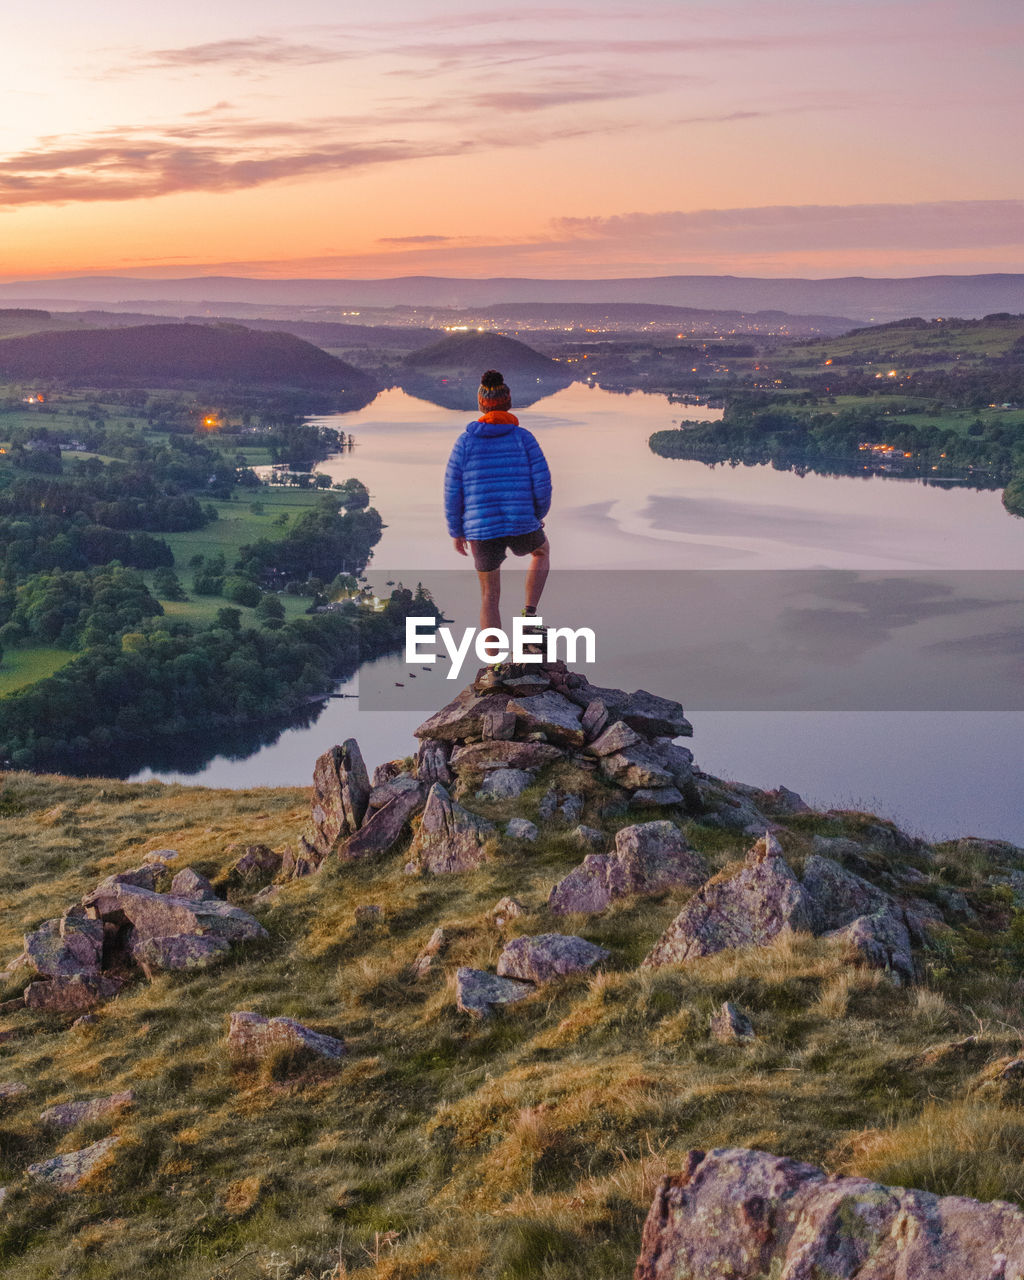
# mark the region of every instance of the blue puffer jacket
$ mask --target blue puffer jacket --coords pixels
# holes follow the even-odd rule
[[[446,518],[450,536],[476,541],[528,533],[539,528],[551,504],[551,478],[545,458],[534,436],[520,426],[512,414],[495,412],[469,424],[455,444],[447,465],[444,487]]]

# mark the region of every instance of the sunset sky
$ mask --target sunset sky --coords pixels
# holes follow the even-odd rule
[[[372,5],[306,0],[180,0],[162,7],[116,0],[91,5],[36,0],[5,15],[0,65],[6,108],[0,115],[0,279],[123,271],[141,275],[222,273],[271,276],[511,275],[552,277],[730,273],[744,275],[911,275],[938,272],[1024,271],[1023,7],[1019,0],[729,0],[639,4],[618,0],[546,8],[453,0],[379,0]]]

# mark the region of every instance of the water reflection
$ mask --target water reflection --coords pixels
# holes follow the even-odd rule
[[[1008,517],[996,492],[930,486],[911,478],[830,476],[657,458],[646,446],[649,434],[686,419],[717,420],[722,412],[637,392],[626,397],[577,383],[522,410],[520,420],[541,440],[555,479],[555,505],[547,526],[558,571],[699,569],[884,571],[931,570],[1021,569],[1024,565],[1024,522]],[[701,610],[678,601],[689,656],[665,653],[646,633],[645,618],[663,605],[608,588],[605,605],[632,634],[648,688],[708,708],[706,684],[731,682],[737,709],[695,713],[694,749],[702,767],[760,785],[786,784],[825,805],[859,798],[933,836],[970,830],[1024,842],[1024,814],[1020,812],[1018,762],[1024,752],[1024,713],[802,711],[782,708],[756,712],[766,690],[782,697],[801,659],[820,661],[855,687],[855,666],[880,651],[871,675],[897,687],[884,646],[928,619],[956,625],[956,610],[934,585],[914,598],[876,575],[868,587],[823,574],[816,601],[793,601],[759,670],[749,665],[750,629],[729,630],[725,596]],[[437,407],[394,388],[357,413],[322,420],[355,435],[355,449],[323,465],[337,481],[355,475],[368,486],[387,526],[374,558],[375,576],[425,583],[459,624],[473,622],[472,578],[466,604],[446,600],[433,581],[457,566],[442,520],[441,479],[451,445],[471,414]],[[345,737],[357,736],[370,766],[410,751],[412,730],[425,717],[419,708],[368,711],[349,701],[331,701],[309,725],[289,729],[243,761],[222,754],[197,775],[158,767],[158,776],[225,786],[308,784],[315,755]],[[958,658],[970,650],[997,662],[1019,661],[1018,627],[1001,616],[996,626],[923,638],[946,654],[941,680],[956,683]],[[358,677],[362,688],[410,685],[402,658],[371,663]],[[437,706],[452,691],[441,675],[419,674],[414,688],[437,689]],[[544,602],[567,622],[553,589]],[[690,659],[711,675],[697,683]],[[507,613],[519,607],[510,583]]]

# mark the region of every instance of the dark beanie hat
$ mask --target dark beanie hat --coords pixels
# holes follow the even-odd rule
[[[495,370],[488,370],[481,376],[481,385],[478,392],[478,403],[481,411],[508,410],[511,406],[511,393],[509,388],[505,385],[502,374]]]

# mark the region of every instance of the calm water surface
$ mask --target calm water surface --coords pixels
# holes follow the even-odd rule
[[[604,617],[615,638],[613,668],[600,667],[594,677],[677,697],[689,708],[705,704],[682,650],[675,659],[661,641],[630,665],[628,640],[635,635],[639,652],[651,618],[673,606],[684,619],[686,600],[667,601],[666,573],[636,579],[659,581],[658,596],[641,608],[622,587],[632,571],[837,570],[889,574],[1024,569],[1024,522],[1007,516],[997,492],[930,486],[916,479],[802,476],[765,467],[728,467],[655,457],[646,446],[649,434],[684,419],[717,419],[720,411],[670,404],[665,398],[638,393],[622,396],[577,384],[520,412],[520,421],[538,436],[555,476],[555,503],[546,525],[559,571],[584,571],[589,588],[608,570]],[[692,710],[698,764],[713,773],[764,786],[788,785],[816,804],[869,807],[935,839],[968,832],[1024,841],[1024,805],[1020,798],[1020,762],[1024,754],[1024,712],[990,709],[931,710],[911,697],[909,710],[801,710],[799,698],[774,710]],[[451,444],[471,415],[442,409],[394,389],[360,412],[322,421],[355,434],[356,448],[322,465],[336,480],[355,475],[366,484],[387,525],[371,566],[374,583],[424,581],[458,626],[475,624],[473,575],[463,572],[463,589],[452,591],[450,571],[463,567],[444,530],[440,483]],[[316,754],[346,737],[357,736],[369,766],[410,751],[414,727],[463,684],[448,683],[441,668],[412,672],[399,657],[371,663],[339,690],[353,693],[362,682],[364,707],[352,699],[333,699],[313,726],[290,731],[243,761],[218,757],[199,772],[137,775],[229,787],[308,784]],[[995,676],[1024,668],[1024,652],[1003,609]],[[367,710],[369,689],[389,691],[392,710]],[[507,613],[518,612],[515,576],[509,574]],[[906,618],[892,625],[892,601],[886,602],[885,626],[913,631]],[[549,613],[558,609],[555,578],[545,600]],[[678,574],[679,592],[690,592],[694,575]],[[847,646],[837,637],[837,667],[847,661]]]

